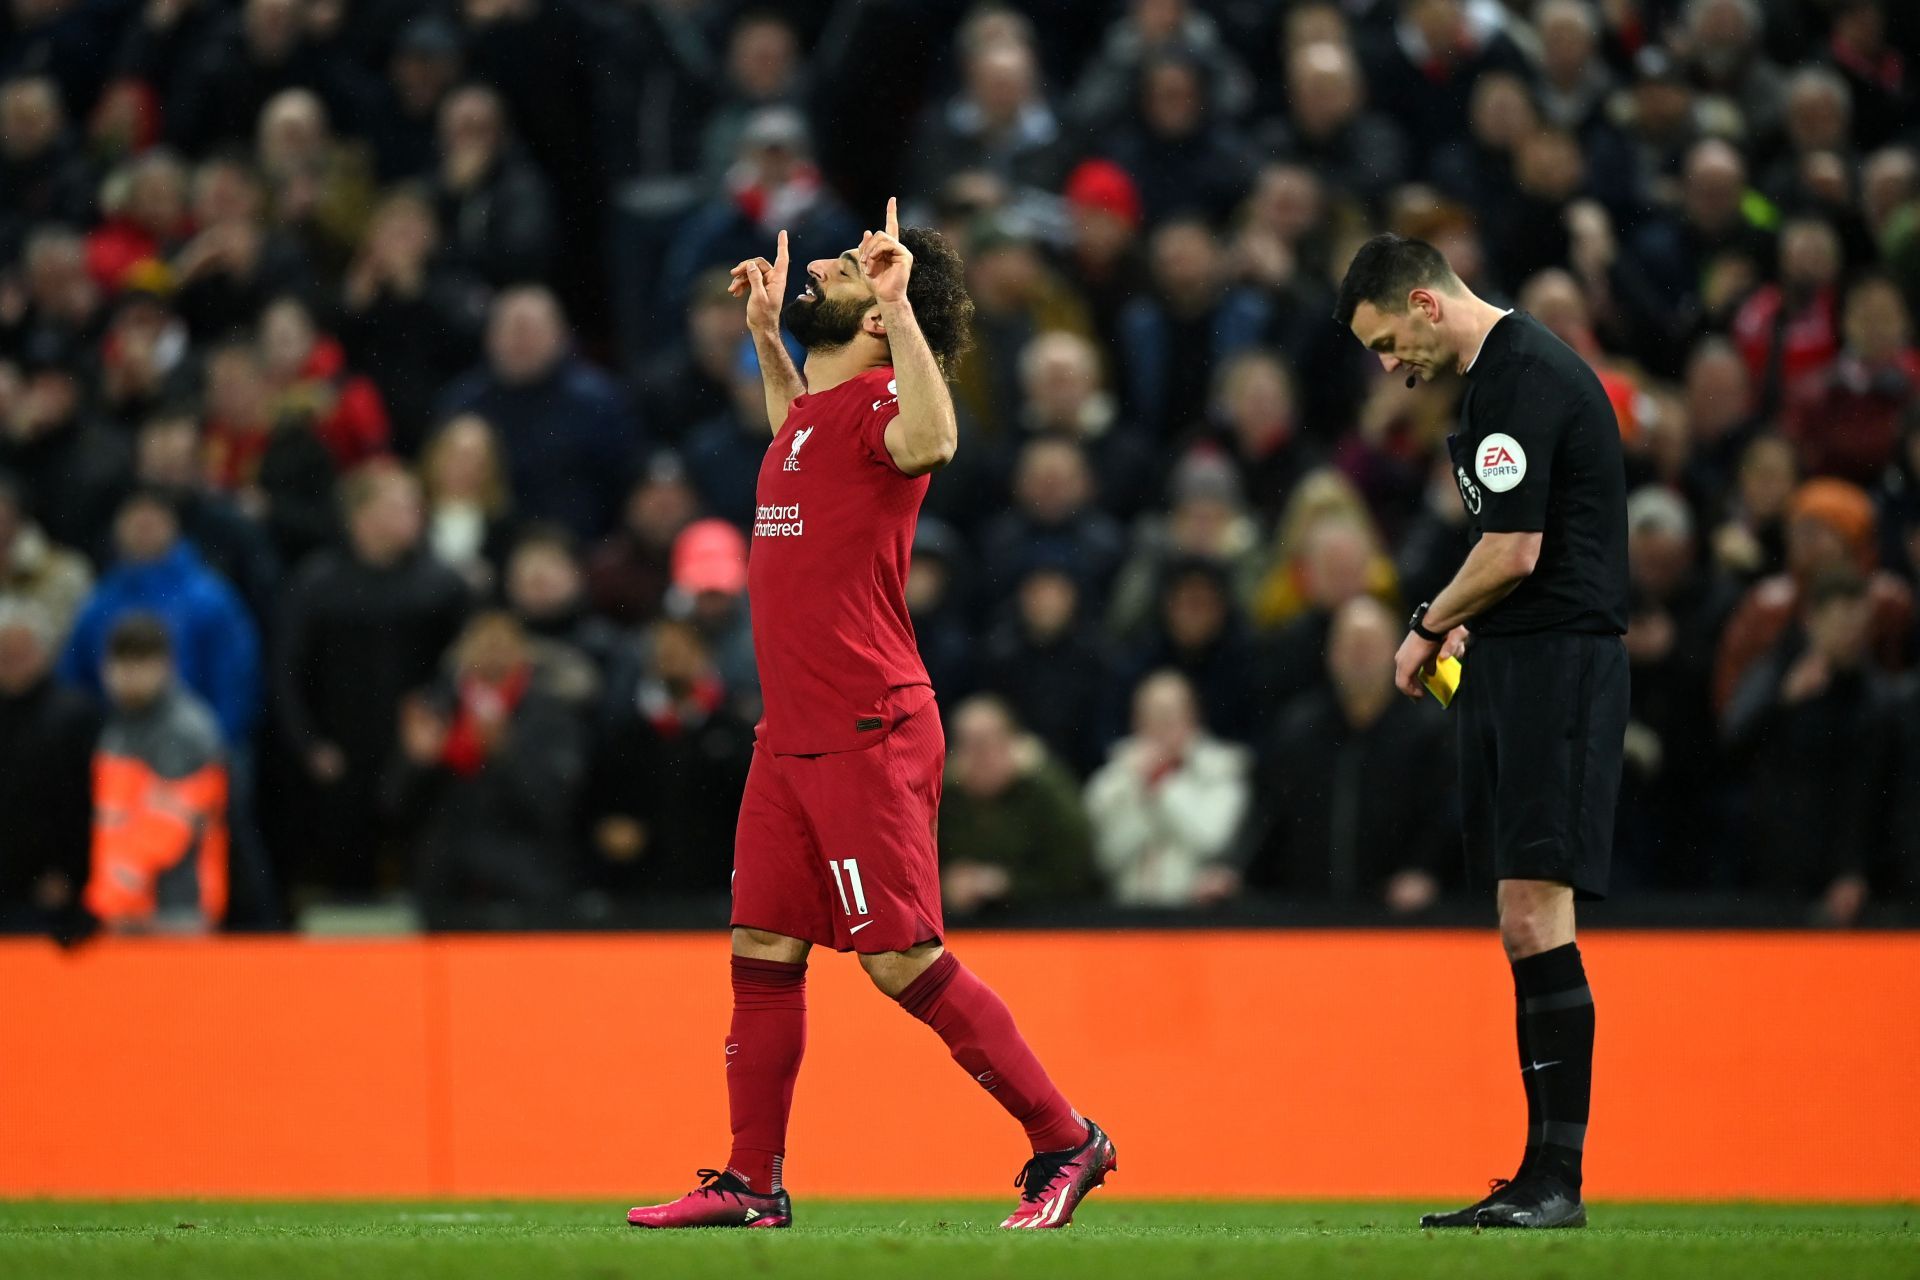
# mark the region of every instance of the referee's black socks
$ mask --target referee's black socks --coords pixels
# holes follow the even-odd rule
[[[1516,996],[1519,1060],[1528,1103],[1528,1139],[1523,1169],[1553,1174],[1578,1192],[1582,1175],[1582,1156],[1589,1113],[1595,1022],[1594,1004],[1576,942],[1512,962]]]

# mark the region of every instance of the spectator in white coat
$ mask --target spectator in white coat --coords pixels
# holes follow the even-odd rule
[[[1192,686],[1180,674],[1164,670],[1145,679],[1134,692],[1132,734],[1117,744],[1109,762],[1094,774],[1085,792],[1094,830],[1096,857],[1113,900],[1122,904],[1179,907],[1212,905],[1238,893],[1240,878],[1228,859],[1232,838],[1250,802],[1250,759],[1246,749],[1211,738],[1200,721]]]

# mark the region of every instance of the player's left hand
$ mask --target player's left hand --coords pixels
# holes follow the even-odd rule
[[[857,261],[877,300],[883,303],[898,303],[905,300],[914,255],[898,240],[899,226],[897,211],[897,198],[889,198],[884,231],[865,231],[856,254]]]
[[[1405,695],[1416,699],[1427,696],[1422,677],[1431,671],[1443,647],[1444,640],[1428,641],[1409,631],[1396,655],[1395,664],[1395,686]]]

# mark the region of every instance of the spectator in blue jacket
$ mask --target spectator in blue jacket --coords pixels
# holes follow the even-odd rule
[[[1229,283],[1227,266],[1217,237],[1203,220],[1182,217],[1164,224],[1152,237],[1150,252],[1153,293],[1130,301],[1120,316],[1119,341],[1125,393],[1133,418],[1160,440],[1171,440],[1204,422],[1215,370],[1232,355],[1263,342],[1272,319],[1272,304],[1263,293]]]
[[[228,743],[246,743],[260,706],[260,640],[253,620],[235,589],[203,562],[190,543],[181,537],[178,515],[163,492],[139,489],[121,504],[114,523],[113,538],[117,559],[84,605],[60,662],[59,673],[64,682],[100,694],[100,673],[107,640],[117,620],[131,612],[153,613],[167,623],[181,680],[214,709]]]
[[[594,539],[611,528],[637,467],[643,437],[633,407],[612,379],[572,352],[566,320],[553,293],[542,286],[527,286],[502,292],[491,309],[486,337],[486,365],[460,378],[442,395],[436,421],[474,412],[495,426],[502,440],[519,517],[560,524],[582,539]]]

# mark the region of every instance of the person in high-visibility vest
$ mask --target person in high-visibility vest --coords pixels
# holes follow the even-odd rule
[[[85,906],[108,927],[129,930],[198,930],[216,927],[226,912],[228,885],[228,765],[218,724],[211,710],[176,678],[167,626],[157,616],[135,613],[121,618],[110,635],[102,675],[112,708],[93,761],[95,810],[91,874],[85,893]]]

